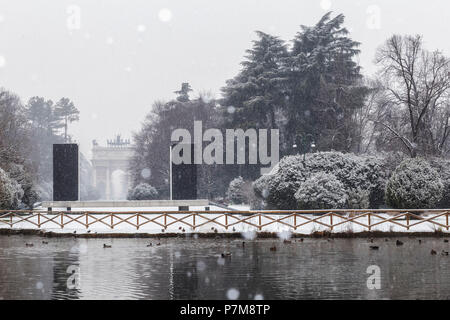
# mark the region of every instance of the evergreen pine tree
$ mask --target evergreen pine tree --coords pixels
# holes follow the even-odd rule
[[[258,40],[253,41],[253,47],[246,51],[245,61],[241,63],[242,69],[236,77],[227,81],[227,85],[222,89],[224,97],[222,103],[226,108],[225,112],[228,123],[237,128],[277,128],[276,117],[276,113],[284,107],[285,100],[282,85],[282,78],[280,73],[282,61],[287,57],[287,49],[285,43],[277,37],[270,35],[260,31],[257,31]]]
[[[61,119],[62,119],[64,126],[64,141],[67,142],[68,140],[67,132],[68,130],[68,123],[71,123],[79,120],[79,111],[75,106],[73,102],[67,98],[62,98],[56,103],[55,108],[55,115]]]
[[[347,29],[343,27],[344,19],[343,14],[330,18],[331,13],[327,13],[312,27],[302,26],[300,31],[293,40],[293,46],[289,57],[284,65],[290,96],[287,117],[288,121],[286,131],[290,145],[301,144],[307,137],[311,142],[315,141],[318,148],[324,150],[333,149],[337,150],[350,151],[352,144],[352,118],[355,109],[361,107],[367,90],[359,84],[362,77],[359,66],[354,59],[359,53],[359,43],[352,40],[348,35]]]

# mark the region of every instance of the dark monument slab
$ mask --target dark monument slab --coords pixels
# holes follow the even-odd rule
[[[79,148],[77,144],[53,144],[53,201],[79,201]]]
[[[193,164],[194,162],[194,144],[189,145],[191,153],[191,164],[175,164],[171,163],[172,169],[172,200],[193,200],[197,199],[197,165]]]

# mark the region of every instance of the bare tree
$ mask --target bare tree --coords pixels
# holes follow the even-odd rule
[[[391,108],[399,109],[403,115],[406,127],[400,125],[404,130],[398,130],[390,123],[376,120],[376,122],[394,135],[405,147],[411,156],[415,157],[420,152],[426,154],[443,154],[449,135],[449,104],[448,95],[450,88],[450,60],[438,51],[431,52],[424,49],[421,36],[402,36],[394,35],[377,51],[376,62],[381,68],[380,72]]]
[[[386,110],[389,102],[386,98],[386,94],[379,79],[365,79],[364,86],[368,89],[364,103],[361,108],[356,109],[353,115],[353,123],[355,126],[354,130],[355,140],[355,153],[369,153],[377,150],[375,143],[380,135],[379,125],[377,123],[386,117]]]

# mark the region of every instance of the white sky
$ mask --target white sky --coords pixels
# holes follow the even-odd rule
[[[64,96],[72,99],[81,112],[80,122],[72,127],[71,132],[80,143],[82,151],[90,157],[91,140],[96,139],[101,143],[119,133],[127,139],[136,131],[155,100],[172,98],[182,82],[190,82],[195,91],[211,91],[217,94],[227,79],[236,75],[245,50],[249,48],[257,30],[277,35],[286,40],[292,39],[301,24],[312,25],[328,10],[345,14],[347,26],[353,39],[362,43],[362,53],[359,58],[365,74],[370,75],[376,70],[373,64],[375,49],[393,34],[422,34],[429,49],[439,49],[450,56],[450,0],[212,0],[71,0],[0,0],[0,85],[17,93],[26,102],[30,96],[40,95],[55,101]],[[77,8],[80,13],[80,24],[77,30]]]

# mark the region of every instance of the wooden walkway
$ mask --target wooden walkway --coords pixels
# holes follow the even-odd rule
[[[275,224],[287,227],[292,231],[310,224],[316,224],[330,231],[344,224],[352,224],[362,227],[364,231],[371,231],[375,227],[385,224],[407,230],[415,226],[425,224],[435,228],[449,230],[449,219],[450,209],[443,210],[319,210],[297,211],[169,211],[98,212],[94,211],[16,211],[0,210],[0,226],[13,227],[25,223],[39,229],[43,227],[58,227],[62,229],[67,226],[89,228],[97,225],[101,225],[113,229],[120,225],[129,225],[138,230],[145,225],[152,224],[165,231],[170,227],[175,225],[188,227],[195,231],[204,226],[228,230],[242,224],[250,226],[262,231]]]

